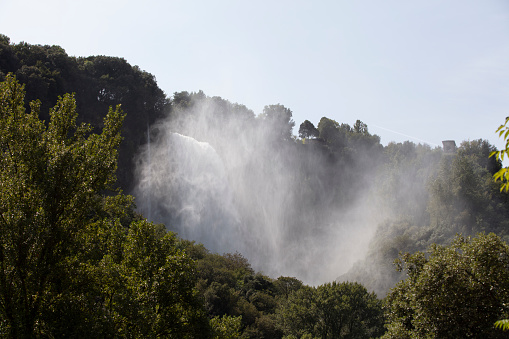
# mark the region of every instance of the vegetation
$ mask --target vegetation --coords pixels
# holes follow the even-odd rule
[[[509,246],[494,234],[485,235],[481,234],[474,238],[456,237],[452,244],[448,246],[432,245],[426,254],[422,252],[402,255],[398,268],[407,270],[408,278],[398,283],[386,298],[387,308],[387,323],[388,331],[384,337],[389,338],[413,338],[417,337],[436,338],[504,338],[506,334],[494,328],[493,323],[502,315],[506,315],[509,309],[505,303],[508,298],[509,288]]]
[[[209,325],[202,307],[195,294],[192,261],[179,247],[175,235],[166,231],[163,226],[149,223],[135,214],[132,197],[116,193],[106,196],[100,194],[113,183],[123,114],[119,107],[110,110],[106,116],[101,134],[92,133],[89,124],[76,125],[77,114],[74,98],[69,95],[62,97],[50,113],[50,120],[47,126],[38,118],[40,102],[31,102],[31,112],[25,114],[24,101],[24,89],[13,76],[7,74],[6,81],[0,84],[0,214],[0,322],[0,335],[13,338],[54,337],[78,336],[85,337],[131,336],[136,337],[169,336],[178,337],[207,337]]]
[[[382,304],[375,294],[369,293],[361,284],[348,282],[338,283],[334,282],[321,285],[316,288],[306,287],[301,288],[295,293],[291,294],[278,310],[277,314],[284,332],[298,338],[305,337],[328,338],[368,338],[377,337],[383,334],[383,323]]]
[[[506,148],[500,151],[494,150],[490,153],[490,157],[494,157],[498,161],[503,161],[505,156],[509,156],[509,126],[506,125],[509,121],[509,117],[506,117],[505,123],[499,127],[496,131],[499,135],[501,137],[506,141]],[[499,169],[494,175],[494,179],[497,181],[502,181],[502,184],[500,190],[505,190],[505,192],[509,192],[509,169],[506,167]]]
[[[316,128],[313,123],[308,120],[306,120],[300,125],[299,130],[299,137],[303,139],[310,138],[315,138],[319,137],[319,132]]]
[[[392,263],[397,258],[399,253],[425,251],[433,244],[448,245],[453,241],[456,235],[473,236],[480,232],[497,234],[505,241],[509,241],[508,232],[509,209],[507,193],[500,191],[500,185],[492,180],[492,176],[500,168],[501,164],[488,156],[495,149],[484,140],[475,140],[462,143],[455,154],[444,154],[440,151],[409,143],[388,145],[384,151],[387,157],[387,162],[378,173],[379,177],[381,202],[383,209],[391,212],[383,223],[379,225],[370,247],[368,256],[341,278],[361,282],[369,289],[376,291],[379,296],[384,296],[391,287],[404,276],[401,272],[391,271]]]
[[[323,117],[316,127],[308,119],[300,125],[299,136],[307,142],[296,140],[291,110],[282,105],[267,105],[258,117],[245,106],[197,93],[180,92],[167,99],[151,75],[119,58],[103,57],[70,58],[61,47],[10,43],[8,36],[0,36],[0,150],[0,338],[93,337],[256,338],[394,338],[503,337],[507,323],[508,313],[509,210],[507,181],[499,181],[507,174],[501,163],[508,150],[498,151],[484,139],[463,142],[455,154],[408,142],[381,146],[379,137],[369,133],[367,125],[358,119],[353,126]],[[294,276],[273,277],[254,270],[241,252],[219,254],[208,250],[204,245],[177,237],[178,215],[172,215],[166,225],[149,222],[137,212],[133,197],[122,193],[132,189],[135,152],[158,132],[147,133],[159,117],[169,117],[172,130],[210,142],[221,156],[233,138],[251,166],[246,174],[257,185],[240,187],[249,195],[235,194],[237,206],[254,242],[264,214],[285,225],[278,239],[282,252],[293,247],[297,236],[307,240],[290,260],[300,262],[304,273],[308,246],[326,244],[325,239],[315,240],[312,235],[353,208],[355,200],[380,206],[379,224],[367,256],[337,281],[310,287]],[[297,188],[292,203],[301,209],[286,209],[256,198],[258,193],[268,196],[282,194],[286,186]],[[507,126],[502,124],[497,132],[507,140]]]
[[[51,119],[48,113],[57,102],[59,97],[69,93],[75,93],[76,109],[78,113],[77,121],[89,123],[96,131],[102,129],[102,118],[99,112],[107,112],[109,107],[120,105],[126,115],[122,127],[123,139],[119,147],[119,156],[118,186],[127,191],[132,190],[133,176],[133,156],[140,145],[146,142],[148,127],[170,110],[170,104],[164,93],[157,85],[155,77],[136,66],[131,66],[123,58],[102,56],[80,57],[70,57],[60,46],[34,45],[26,43],[10,44],[10,38],[0,34],[0,81],[4,80],[8,73],[14,74],[20,83],[25,85],[26,98],[25,107],[29,110],[29,103],[34,100],[40,100],[39,118],[47,122]]]

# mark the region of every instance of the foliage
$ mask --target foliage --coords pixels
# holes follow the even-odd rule
[[[279,324],[285,334],[301,337],[306,335],[321,338],[365,338],[378,336],[383,333],[382,303],[373,293],[368,293],[364,287],[357,283],[338,283],[334,282],[319,286],[316,288],[304,287],[292,293],[278,308]]]
[[[331,145],[335,145],[336,147],[343,146],[345,142],[345,136],[341,132],[340,126],[338,122],[334,120],[324,117],[322,117],[317,127],[319,133],[319,137],[323,139],[327,144]]]
[[[494,157],[498,161],[503,161],[505,156],[509,156],[509,126],[507,125],[509,121],[509,117],[506,117],[505,123],[499,126],[496,131],[499,135],[499,137],[503,137],[504,141],[506,141],[506,148],[499,151],[494,150],[490,153],[490,157]],[[501,180],[502,184],[499,190],[507,192],[509,191],[509,167],[503,167],[498,170],[493,176],[496,182]]]
[[[239,253],[222,255],[207,253],[200,250],[201,245],[185,241],[186,252],[196,253],[199,280],[196,286],[202,296],[214,330],[219,339],[222,335],[228,337],[232,332],[244,338],[288,338],[292,337],[341,338],[358,338],[375,337],[383,334],[382,302],[374,293],[370,293],[359,283],[332,283],[322,285],[316,288],[305,285],[296,278],[282,276],[276,279],[272,279],[251,269],[248,263]]]
[[[380,144],[380,137],[376,135],[371,135],[368,131],[368,126],[358,119],[353,128],[348,124],[344,123],[340,124],[337,121],[324,117],[320,121],[317,128],[320,139],[324,140],[331,151],[336,154],[344,154],[361,162],[370,157],[370,164],[376,163],[378,157],[382,148]]]
[[[424,145],[416,145],[410,142],[389,144],[384,150],[384,165],[380,167],[376,177],[376,195],[380,198],[375,202],[385,214],[381,216],[381,220],[371,243],[367,257],[352,268],[341,280],[356,280],[383,297],[395,283],[402,278],[401,273],[390,269],[393,260],[397,258],[400,251],[410,253],[426,250],[431,244],[448,245],[458,232],[466,236],[472,236],[479,232],[494,233],[500,236],[504,241],[508,240],[509,213],[508,194],[500,191],[498,185],[493,182],[492,175],[499,165],[489,154],[495,148],[486,141],[480,139],[462,142],[456,153],[445,153],[440,149],[433,149]]]
[[[318,337],[361,337],[382,335],[380,301],[368,289],[383,295],[403,275],[388,268],[399,252],[421,251],[435,243],[426,255],[417,254],[401,258],[412,276],[399,284],[388,298],[389,336],[462,335],[453,325],[472,334],[494,335],[482,326],[505,316],[505,308],[490,307],[505,298],[505,278],[496,264],[487,272],[473,257],[481,254],[466,245],[478,240],[455,241],[451,247],[445,247],[458,232],[468,236],[481,231],[495,232],[506,241],[509,237],[507,169],[500,168],[507,150],[498,151],[485,140],[464,141],[454,155],[409,142],[382,147],[379,136],[370,134],[367,125],[358,119],[353,126],[323,117],[316,128],[307,120],[299,126],[300,138],[317,138],[308,145],[294,142],[292,111],[281,104],[266,106],[258,117],[244,106],[199,93],[176,92],[170,100],[157,85],[155,77],[119,58],[102,56],[70,58],[61,47],[11,43],[8,37],[0,35],[0,80],[5,79],[0,100],[1,117],[0,230],[0,287],[1,335],[15,337],[153,337],[241,337],[245,338]],[[269,221],[283,226],[278,245],[283,253],[296,238],[311,240],[290,259],[297,262],[308,255],[307,247],[326,244],[312,235],[354,209],[356,201],[380,207],[380,223],[366,259],[358,264],[341,279],[364,283],[334,283],[310,288],[294,277],[273,278],[254,271],[241,253],[212,254],[202,245],[178,238],[159,224],[151,224],[136,213],[133,197],[104,190],[113,186],[118,157],[120,188],[132,189],[133,157],[139,145],[158,137],[159,130],[150,126],[165,114],[172,117],[168,128],[210,143],[222,158],[233,140],[243,155],[225,166],[240,169],[238,161],[247,161],[246,172],[230,176],[229,181],[246,174],[253,186],[239,186],[246,196],[235,194],[236,207],[249,229],[256,230]],[[39,98],[41,102],[23,103],[23,90],[8,73],[13,72],[24,86],[28,100]],[[105,121],[100,113],[119,104],[127,115],[121,125],[122,111],[111,109]],[[509,143],[507,121],[496,131]],[[272,197],[284,194],[284,209]],[[482,245],[488,249],[499,240],[491,240]],[[501,280],[496,287],[491,279],[499,274]],[[479,286],[493,286],[491,293]],[[466,292],[452,299],[458,289]],[[464,311],[461,302],[473,306]],[[259,243],[252,231],[252,243]],[[492,182],[492,174],[502,185]],[[171,222],[165,227],[177,229]]]
[[[239,253],[227,253],[222,255],[201,251],[202,245],[184,241],[186,252],[195,254],[198,280],[196,286],[203,301],[206,310],[211,320],[212,327],[215,328],[225,326],[230,332],[232,323],[238,321],[242,324],[239,329],[244,337],[255,338],[274,337],[275,330],[271,315],[273,314],[277,301],[276,291],[273,280],[259,273],[255,273],[246,259]]]
[[[495,327],[499,328],[505,331],[509,330],[509,319],[503,319],[495,322]]]
[[[241,338],[241,322],[242,316],[236,317],[223,315],[222,317],[217,316],[211,319],[211,324],[214,334],[213,339],[234,339]]]
[[[316,138],[319,136],[319,132],[317,128],[308,120],[306,120],[300,125],[299,130],[299,137],[303,139],[308,138]]]
[[[120,142],[120,129],[123,116],[119,108],[110,110],[104,121],[104,128],[101,134],[88,134],[90,129],[87,125],[75,126],[76,116],[74,98],[69,95],[64,96],[50,113],[51,119],[47,128],[38,117],[39,102],[31,102],[31,113],[25,113],[23,87],[10,74],[0,86],[0,168],[0,203],[1,209],[0,240],[2,245],[0,279],[1,313],[4,324],[13,337],[31,337],[36,329],[42,305],[48,298],[49,285],[67,272],[64,262],[78,234],[86,225],[87,216],[96,204],[95,195],[113,182],[116,168],[116,149]]]
[[[47,126],[39,119],[39,102],[31,102],[31,112],[26,113],[24,106],[24,87],[9,74],[0,85],[0,313],[1,335],[10,338],[55,337],[150,337],[159,336],[185,338],[208,337],[209,324],[194,290],[195,280],[193,262],[180,248],[175,235],[166,231],[164,226],[151,224],[136,215],[132,197],[120,194],[104,197],[100,194],[114,182],[117,156],[123,114],[118,106],[116,110],[110,109],[104,120],[102,134],[94,134],[86,123],[78,126],[75,101],[71,95],[64,95],[50,113],[50,120]]]
[[[489,154],[494,147],[481,140],[475,140],[470,142],[463,142],[456,156],[444,158],[435,179],[430,183],[431,198],[428,205],[430,224],[434,234],[430,237],[428,244],[435,243],[445,244],[451,241],[455,234],[473,235],[478,232],[494,232],[503,237],[507,235],[507,226],[509,211],[507,203],[507,194],[499,191],[491,178],[493,171],[497,170],[496,164],[489,160]]]
[[[263,112],[261,116],[264,122],[270,126],[269,132],[270,130],[269,138],[274,138],[277,140],[292,140],[292,131],[295,124],[292,118],[292,111],[281,104],[275,105],[268,105],[264,107]]]
[[[386,298],[387,333],[383,338],[411,338],[415,337],[438,338],[480,337],[487,338],[496,338],[503,337],[500,332],[494,329],[493,323],[508,311],[505,301],[509,293],[509,273],[507,269],[509,262],[509,246],[494,234],[479,234],[476,238],[457,236],[451,245],[447,246],[432,245],[426,253],[404,254],[398,262],[399,269],[405,269],[408,275],[406,279],[398,283]]]
[[[79,114],[76,121],[89,123],[97,131],[102,128],[102,116],[98,113],[107,111],[110,106],[122,105],[122,110],[126,114],[122,127],[122,133],[124,137],[119,146],[119,157],[118,186],[129,192],[133,181],[133,157],[140,145],[146,142],[148,126],[170,111],[170,103],[163,91],[158,87],[154,76],[127,63],[125,59],[113,57],[97,56],[78,58],[68,56],[64,49],[58,46],[34,45],[23,42],[11,45],[8,36],[0,39],[0,82],[9,73],[15,74],[18,81],[24,84],[27,100],[25,106],[28,110],[28,103],[36,99],[40,100],[39,118],[48,122],[50,118],[48,113],[58,100],[58,97],[68,93],[76,93],[76,109]]]

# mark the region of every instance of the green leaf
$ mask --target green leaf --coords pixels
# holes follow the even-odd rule
[[[504,330],[502,331],[506,331],[509,330],[509,319],[501,319],[503,320],[496,321],[494,325],[495,325],[495,327]]]

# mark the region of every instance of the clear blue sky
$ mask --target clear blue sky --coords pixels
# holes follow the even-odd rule
[[[339,122],[353,124],[358,118],[367,124],[370,132],[380,135],[383,143],[408,140],[438,145],[445,139],[463,140],[486,139],[500,148],[503,144],[494,131],[509,114],[509,0],[473,1],[469,0],[427,1],[386,0],[332,1],[240,1],[101,0],[0,0],[0,33],[9,36],[14,43],[25,41],[32,44],[60,45],[72,56],[105,55],[123,57],[130,63],[155,75],[159,86],[169,95],[177,91],[203,91],[210,96],[219,96],[230,101],[244,104],[258,114],[265,105],[280,103],[291,109],[297,128],[306,118],[317,125],[321,117],[326,116]]]

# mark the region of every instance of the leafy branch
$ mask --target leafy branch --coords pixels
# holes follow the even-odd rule
[[[494,325],[495,325],[496,328],[499,328],[503,330],[504,331],[509,330],[509,319],[501,319],[503,320],[496,321]]]
[[[509,156],[509,128],[508,124],[509,120],[509,117],[506,117],[505,123],[499,126],[499,128],[495,131],[500,135],[498,136],[503,138],[506,142],[505,149],[498,151],[494,151],[490,153],[490,157],[495,156],[497,161],[503,161],[505,156]],[[503,167],[497,172],[493,175],[494,181],[502,181],[502,185],[500,189],[501,192],[505,190],[507,193],[509,190],[509,167]]]

